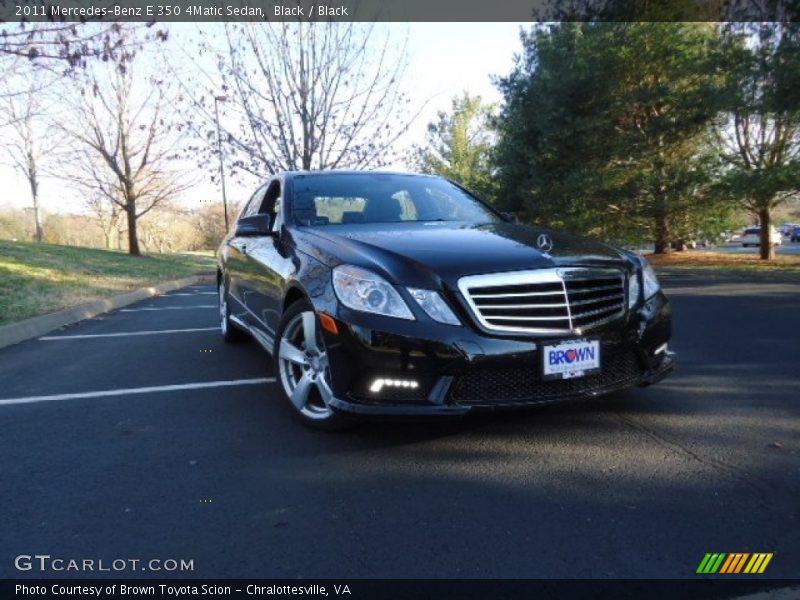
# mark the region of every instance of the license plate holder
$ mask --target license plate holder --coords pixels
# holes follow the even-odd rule
[[[576,340],[557,341],[541,345],[541,372],[543,380],[556,380],[583,377],[601,372],[601,347],[599,339],[578,339]]]

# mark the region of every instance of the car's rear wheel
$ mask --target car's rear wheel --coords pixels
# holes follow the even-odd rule
[[[234,343],[242,340],[245,336],[244,332],[239,329],[231,322],[230,315],[229,295],[224,277],[220,277],[218,285],[219,321],[221,334],[225,342]]]
[[[320,329],[318,317],[307,300],[299,300],[290,306],[283,316],[278,332],[274,354],[276,370],[284,393],[297,415],[305,424],[319,429],[330,430],[342,429],[352,424],[352,420],[332,408],[330,404],[334,396],[330,384],[330,364],[328,354]]]

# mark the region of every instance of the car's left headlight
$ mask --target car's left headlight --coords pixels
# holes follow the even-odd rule
[[[412,288],[406,288],[410,294],[421,308],[435,321],[452,325],[461,325],[460,321],[443,299],[438,292],[431,290]]]
[[[630,310],[640,301],[641,289],[639,271],[637,268],[631,275],[629,279],[628,298],[628,306]]]
[[[638,302],[642,298],[646,301],[658,292],[661,287],[655,272],[651,265],[643,258],[639,256],[639,261],[641,268],[640,272],[636,272],[629,278],[628,303],[629,308],[632,309]],[[642,282],[640,285],[640,273]]]
[[[343,305],[354,310],[410,320],[414,320],[413,314],[396,289],[382,277],[368,270],[351,265],[341,265],[333,269],[333,286],[336,294]]]

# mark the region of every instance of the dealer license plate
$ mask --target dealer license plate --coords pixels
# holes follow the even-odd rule
[[[551,345],[543,345],[541,354],[543,358],[543,379],[566,379],[586,376],[600,371],[600,347],[599,340],[572,340]]]

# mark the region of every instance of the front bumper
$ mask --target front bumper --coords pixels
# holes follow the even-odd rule
[[[540,377],[541,347],[543,343],[570,339],[525,335],[489,335],[467,325],[456,327],[431,322],[405,321],[350,311],[339,306],[336,315],[340,327],[338,335],[324,333],[332,367],[333,408],[343,412],[362,415],[462,415],[470,411],[521,408],[577,399],[595,397],[635,386],[645,386],[658,382],[674,370],[674,356],[665,347],[671,336],[671,309],[665,296],[659,292],[641,307],[617,321],[607,324],[580,337],[599,339],[601,348],[601,373],[571,380],[545,381]],[[375,386],[379,378],[395,386]]]

